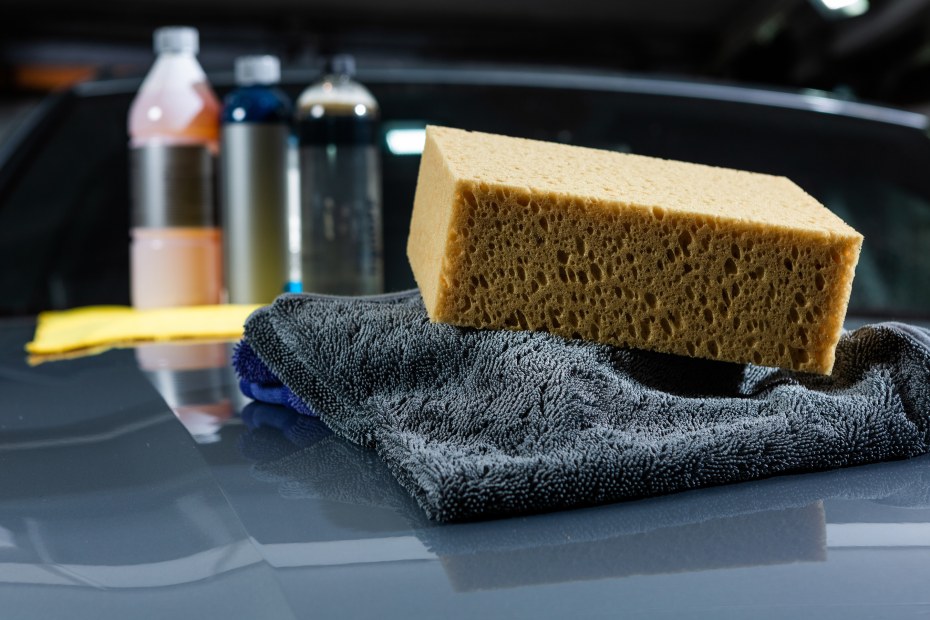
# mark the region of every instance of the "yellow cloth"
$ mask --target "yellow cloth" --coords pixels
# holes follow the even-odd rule
[[[242,337],[244,321],[260,305],[216,305],[139,310],[122,306],[94,306],[62,311],[43,312],[39,316],[34,339],[26,345],[26,350],[32,355],[48,355],[63,354],[85,349],[94,350],[144,341],[165,341],[185,339],[230,339]]]

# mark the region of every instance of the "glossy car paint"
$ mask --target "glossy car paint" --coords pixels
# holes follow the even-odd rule
[[[752,617],[889,618],[918,616],[930,612],[926,578],[930,570],[930,458],[752,482],[594,508],[459,525],[429,523],[374,455],[331,435],[319,422],[242,398],[228,367],[170,370],[159,375],[140,369],[133,349],[113,350],[100,355],[30,366],[21,351],[33,331],[32,321],[5,321],[0,331],[0,592],[3,617],[391,618],[412,617]]]

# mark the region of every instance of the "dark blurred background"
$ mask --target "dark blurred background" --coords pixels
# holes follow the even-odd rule
[[[193,25],[200,29],[201,61],[220,97],[230,90],[235,56],[268,52],[282,58],[285,90],[293,97],[318,76],[325,55],[354,53],[363,80],[382,104],[385,132],[429,122],[787,175],[866,235],[850,310],[868,316],[927,316],[930,310],[930,144],[924,112],[930,109],[930,0],[575,0],[570,2],[549,0],[126,0],[120,1],[4,0],[0,15],[0,298],[0,317],[95,303],[128,303],[128,206],[125,117],[133,95],[153,60],[152,30],[167,24]],[[419,157],[394,152],[383,142],[386,285],[390,291],[414,285],[403,252]]]
[[[335,51],[355,53],[361,62],[400,63],[421,60],[587,67],[770,85],[794,89],[814,88],[901,106],[918,106],[930,100],[930,0],[581,0],[471,0],[467,2],[442,0],[139,0],[124,1],[4,0],[0,32],[0,85],[5,96],[42,92],[84,78],[143,74],[151,61],[151,31],[162,24],[181,23],[198,26],[203,40],[201,59],[206,69],[228,69],[234,56],[251,51],[279,54],[287,67],[310,63],[321,54]]]

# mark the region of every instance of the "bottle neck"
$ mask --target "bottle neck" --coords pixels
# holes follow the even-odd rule
[[[205,74],[192,53],[164,53],[159,55],[136,96],[130,109],[129,130],[132,146],[141,146],[147,144],[205,144],[214,152],[218,138],[220,109],[219,103],[208,82]]]
[[[157,57],[153,66],[142,85],[142,89],[153,87],[160,89],[170,89],[179,87],[183,88],[192,83],[205,82],[206,76],[196,57],[193,53],[161,53]]]
[[[377,102],[368,89],[348,76],[326,75],[306,89],[299,97],[297,104],[299,118],[319,118],[325,115],[354,115],[368,117],[379,117],[380,109]]]

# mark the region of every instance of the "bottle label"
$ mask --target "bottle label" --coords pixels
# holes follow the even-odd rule
[[[269,303],[282,292],[288,277],[289,242],[288,148],[289,129],[285,124],[235,123],[223,125],[222,132],[221,177],[221,217],[224,229],[226,283],[231,303]]]
[[[133,227],[154,228],[179,227],[211,227],[216,225],[214,194],[214,156],[206,145],[166,145],[150,144],[131,148],[132,210]]]
[[[379,153],[374,146],[351,146],[332,144],[317,146],[302,144],[300,149],[301,239],[301,271],[304,291],[346,295],[375,294],[383,292],[383,256],[381,186]]]

